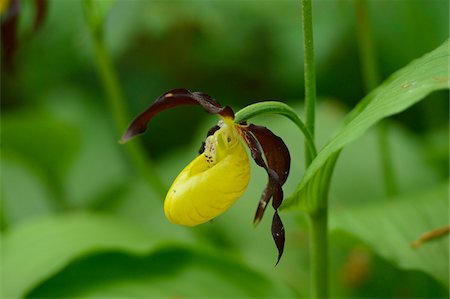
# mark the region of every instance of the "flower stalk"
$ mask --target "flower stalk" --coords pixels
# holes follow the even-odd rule
[[[245,121],[256,116],[259,116],[267,114],[276,114],[284,116],[291,120],[300,130],[303,134],[305,139],[305,145],[309,152],[309,154],[313,159],[317,154],[317,152],[312,135],[304,123],[297,114],[291,107],[284,103],[275,101],[269,101],[257,103],[247,106],[236,113],[235,118],[235,122],[238,123]]]
[[[311,284],[311,298],[328,298],[328,245],[327,239],[328,211],[328,197],[326,194],[325,198],[315,198],[324,201],[319,210],[309,214],[310,222],[310,236]],[[314,143],[315,121],[316,89],[314,54],[314,45],[312,19],[312,9],[311,0],[301,0],[302,16],[303,41],[304,55],[304,75],[305,97],[306,127],[310,134]],[[307,168],[314,158],[309,151],[305,151],[305,164]],[[319,193],[311,195],[319,197]]]
[[[311,0],[302,0],[301,4],[302,6],[302,21],[304,56],[304,79],[305,95],[306,127],[309,131],[314,142],[315,122],[316,91],[315,65],[314,60],[314,45],[312,21],[312,13]],[[313,158],[307,150],[305,153],[305,159],[306,167],[308,167]]]

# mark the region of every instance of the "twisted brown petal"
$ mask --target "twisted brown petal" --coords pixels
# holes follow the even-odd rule
[[[284,227],[278,213],[278,209],[283,201],[283,193],[282,186],[286,180],[289,173],[290,163],[290,155],[288,150],[282,139],[275,135],[267,128],[250,124],[250,125],[241,127],[244,138],[249,147],[252,157],[258,165],[262,167],[267,171],[269,178],[268,183],[261,196],[254,219],[255,226],[262,218],[265,210],[269,201],[273,197],[272,205],[275,211],[272,223],[272,235],[278,250],[278,254],[277,265],[283,253],[285,240]],[[265,161],[262,156],[262,152],[267,160]]]
[[[120,143],[124,143],[135,136],[144,133],[150,120],[157,114],[165,110],[182,105],[200,105],[208,112],[214,114],[218,114],[222,116],[234,118],[234,114],[231,108],[227,106],[223,107],[215,100],[203,93],[199,92],[194,92],[192,93],[185,89],[173,89],[163,94],[148,108],[133,120],[120,140]]]
[[[269,181],[262,195],[255,214],[254,223],[257,224],[262,219],[264,212],[271,197],[275,198],[272,203],[274,209],[278,209],[282,202],[283,196],[282,186],[288,177],[290,166],[290,154],[285,144],[282,139],[274,134],[268,129],[264,127],[251,124],[243,128],[248,132],[245,133],[246,137],[245,138],[249,147],[253,157],[258,165],[266,169],[269,176]],[[267,166],[261,156],[261,152],[263,152],[267,161]],[[255,159],[254,155],[258,156],[258,160]],[[260,154],[256,153],[259,148]]]
[[[280,217],[279,216],[277,211],[276,210],[273,217],[271,229],[273,238],[278,250],[278,256],[277,261],[275,266],[278,264],[284,251],[285,237],[284,227]]]
[[[257,225],[262,218],[263,214],[268,203],[272,197],[277,184],[278,177],[274,177],[275,172],[270,170],[267,165],[262,156],[263,151],[261,145],[252,133],[245,128],[243,131],[243,135],[246,142],[250,150],[252,158],[253,158],[257,165],[264,168],[268,174],[269,180],[261,196],[254,219],[254,224]]]
[[[268,167],[276,172],[279,178],[280,184],[283,185],[287,179],[289,173],[290,167],[290,156],[289,151],[283,140],[268,129],[266,127],[249,124],[248,128],[260,143],[267,161]]]

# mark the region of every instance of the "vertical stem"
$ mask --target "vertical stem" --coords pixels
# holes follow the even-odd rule
[[[104,43],[102,28],[103,21],[100,16],[96,15],[91,1],[86,0],[84,4],[87,23],[91,32],[95,49],[95,61],[98,73],[106,93],[108,101],[118,133],[119,137],[125,129],[130,118],[127,109],[117,76]],[[146,179],[152,189],[156,191],[162,198],[165,194],[165,187],[161,180],[155,171],[151,162],[147,156],[141,144],[137,140],[125,145],[127,153],[135,167]]]
[[[315,124],[315,114],[316,92],[315,66],[314,59],[314,46],[312,20],[312,13],[311,0],[302,0],[301,4],[302,6],[302,22],[303,36],[304,58],[304,75],[305,97],[305,109],[306,113],[305,124],[314,140]],[[306,167],[308,167],[312,160],[311,154],[307,151],[305,151],[305,159]]]
[[[375,53],[372,36],[372,32],[369,20],[368,11],[368,5],[367,0],[355,0],[355,4],[357,19],[357,32],[359,52],[361,63],[364,83],[366,91],[368,92],[376,87],[380,83],[379,73],[376,62]]]
[[[355,0],[355,5],[357,20],[357,30],[358,44],[363,76],[366,92],[369,92],[379,84],[380,80],[379,72],[377,67],[375,50],[370,22],[368,12],[368,0]],[[390,196],[397,194],[397,182],[393,170],[392,157],[389,144],[388,135],[388,128],[386,122],[380,122],[377,128],[378,146],[382,164],[382,171],[386,194]]]
[[[328,221],[327,208],[324,208],[314,214],[310,215],[310,235],[311,241],[310,245],[311,265],[312,272],[311,273],[311,291],[310,298],[328,298],[328,256],[327,252],[328,244],[328,238],[327,229]]]
[[[382,172],[384,179],[385,191],[387,196],[390,197],[395,195],[398,193],[396,177],[395,178],[392,161],[392,157],[389,145],[389,129],[388,125],[385,121],[379,123],[377,127],[378,144],[380,156],[381,160]]]
[[[310,214],[310,235],[311,285],[311,298],[328,298],[328,250],[327,233],[328,197],[325,196],[323,205],[318,212]],[[301,0],[302,10],[302,21],[303,37],[304,55],[305,101],[306,118],[305,123],[314,141],[315,123],[316,85],[314,55],[314,49],[311,0]],[[309,151],[305,151],[305,164],[307,168],[310,165],[313,158]]]
[[[97,70],[107,96],[108,103],[110,107],[115,123],[116,129],[119,135],[125,130],[129,120],[127,108],[124,102],[122,91],[121,91],[117,77],[114,70],[108,53],[105,47],[103,38],[99,36],[94,40],[96,64]]]

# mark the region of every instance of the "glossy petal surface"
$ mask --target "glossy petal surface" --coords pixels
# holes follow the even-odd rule
[[[161,95],[153,104],[140,114],[133,120],[120,140],[120,143],[125,143],[130,139],[145,132],[150,121],[154,116],[161,112],[178,106],[189,105],[199,105],[209,113],[222,115],[222,117],[233,118],[235,114],[229,106],[223,107],[215,100],[205,93],[199,92],[191,92],[185,89],[173,89]]]
[[[231,120],[229,124],[225,124],[206,140],[205,152],[192,161],[177,177],[169,190],[165,200],[164,208],[166,216],[172,223],[189,226],[195,226],[206,222],[216,217],[224,212],[244,193],[249,181],[250,175],[249,158]]]

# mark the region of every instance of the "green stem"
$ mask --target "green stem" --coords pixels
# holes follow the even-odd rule
[[[367,93],[374,89],[380,83],[380,76],[376,61],[376,56],[368,10],[368,4],[367,0],[355,0],[355,5],[357,20],[357,35],[359,51],[361,62],[362,71],[365,87]],[[381,159],[383,176],[385,189],[387,196],[394,196],[397,192],[397,182],[393,170],[392,157],[389,144],[388,135],[388,128],[386,122],[381,122],[377,128],[377,137],[379,151]]]
[[[314,60],[314,42],[313,37],[312,14],[311,0],[302,0],[302,21],[304,56],[304,79],[305,95],[306,127],[309,131],[314,141],[315,125],[315,115],[316,93],[315,65]],[[305,159],[306,167],[308,167],[313,158],[307,150],[305,153]]]
[[[286,104],[281,102],[271,101],[267,101],[254,104],[247,106],[236,113],[235,118],[235,122],[238,123],[245,121],[253,117],[262,115],[267,114],[276,114],[284,116],[294,122],[304,135],[305,139],[305,143],[307,147],[311,157],[315,157],[317,154],[313,139],[310,133],[303,122],[292,108]]]
[[[327,226],[328,222],[327,207],[323,208],[315,213],[310,215],[310,244],[311,266],[312,270],[311,275],[311,291],[310,298],[328,298],[328,256],[327,252],[328,244],[328,235]]]
[[[126,128],[130,118],[127,109],[118,79],[107,50],[105,46],[102,29],[103,20],[94,12],[93,3],[89,0],[85,0],[84,5],[87,23],[91,32],[94,44],[95,52],[95,60],[98,73],[101,80],[107,96],[108,103],[110,107],[119,137]],[[165,186],[155,171],[151,162],[148,158],[141,144],[137,141],[125,145],[125,148],[132,162],[138,171],[145,177],[151,188],[157,192],[164,199],[166,187]]]
[[[323,205],[319,210],[314,213],[310,214],[311,248],[311,298],[328,298],[328,249],[327,234],[328,194],[322,199],[316,200],[324,200]],[[306,125],[314,143],[315,121],[316,88],[313,33],[311,0],[301,0],[302,10],[302,21],[304,54],[304,70]],[[310,151],[305,151],[305,164],[307,168],[310,164],[314,157],[310,155]]]
[[[357,30],[358,44],[364,83],[366,91],[368,92],[373,89],[379,84],[380,80],[379,73],[376,62],[374,45],[372,37],[372,32],[369,20],[368,11],[368,4],[366,0],[355,0],[355,4],[357,19]]]
[[[389,133],[388,127],[388,123],[385,121],[379,123],[377,127],[378,144],[381,161],[383,175],[386,195],[389,197],[395,196],[398,192],[397,182],[394,173],[391,153],[388,133]]]

